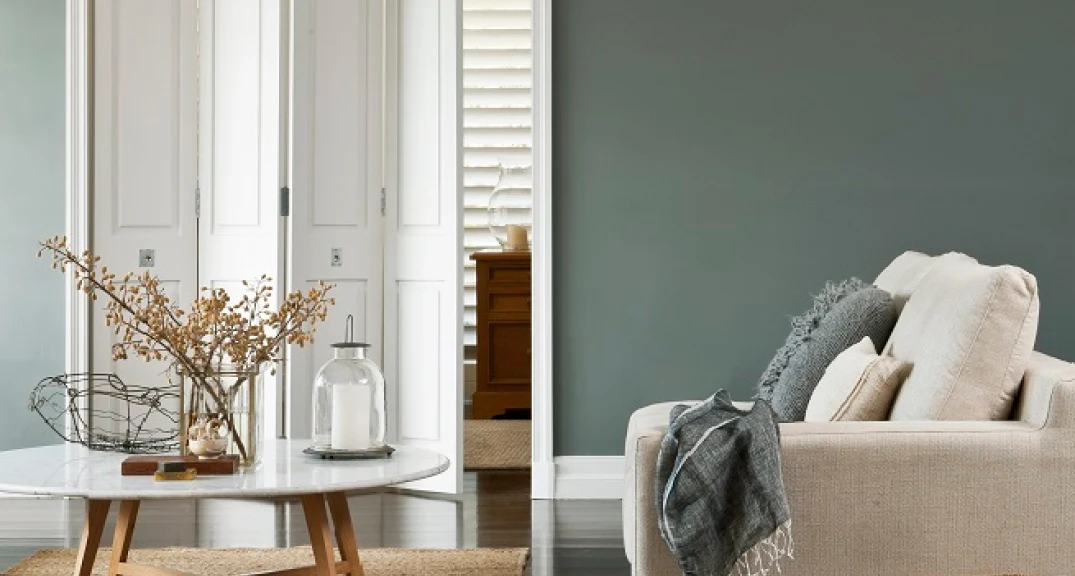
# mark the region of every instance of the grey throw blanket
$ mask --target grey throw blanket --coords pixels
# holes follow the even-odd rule
[[[767,574],[772,567],[779,571],[779,560],[793,555],[790,527],[790,513],[782,479],[778,427],[771,407],[764,401],[757,401],[749,412],[733,406],[727,391],[720,390],[707,400],[691,407],[681,405],[672,409],[668,433],[663,440],[657,463],[657,509],[659,526],[663,536],[687,576],[726,576],[734,570],[740,574]]]

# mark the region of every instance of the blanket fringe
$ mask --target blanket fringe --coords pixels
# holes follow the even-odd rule
[[[759,542],[740,556],[729,576],[764,576],[783,573],[779,563],[783,559],[794,559],[794,543],[791,531],[791,519],[781,525],[767,538]]]

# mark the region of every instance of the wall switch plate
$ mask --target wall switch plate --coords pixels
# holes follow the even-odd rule
[[[331,248],[331,267],[338,267],[342,266],[342,248]]]
[[[147,267],[153,267],[155,264],[155,249],[139,249],[139,266],[144,268]]]

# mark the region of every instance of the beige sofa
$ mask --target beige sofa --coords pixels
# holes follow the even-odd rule
[[[794,423],[780,424],[784,481],[792,513],[794,559],[781,563],[782,576],[821,575],[980,575],[1013,572],[1037,575],[1075,574],[1075,365],[1036,352],[1031,354],[1010,421],[913,421]],[[670,402],[642,408],[631,417],[625,444],[626,472],[623,509],[625,549],[635,575],[658,576],[681,574],[676,561],[659,534],[655,506],[655,463],[671,407],[681,402]]]

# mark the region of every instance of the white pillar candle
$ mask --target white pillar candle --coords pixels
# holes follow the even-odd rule
[[[507,248],[518,250],[526,249],[528,246],[528,241],[526,227],[519,225],[506,225],[507,243]]]
[[[332,449],[353,450],[365,449],[370,447],[371,386],[362,384],[342,385],[332,385],[333,393],[331,428],[331,445]]]

